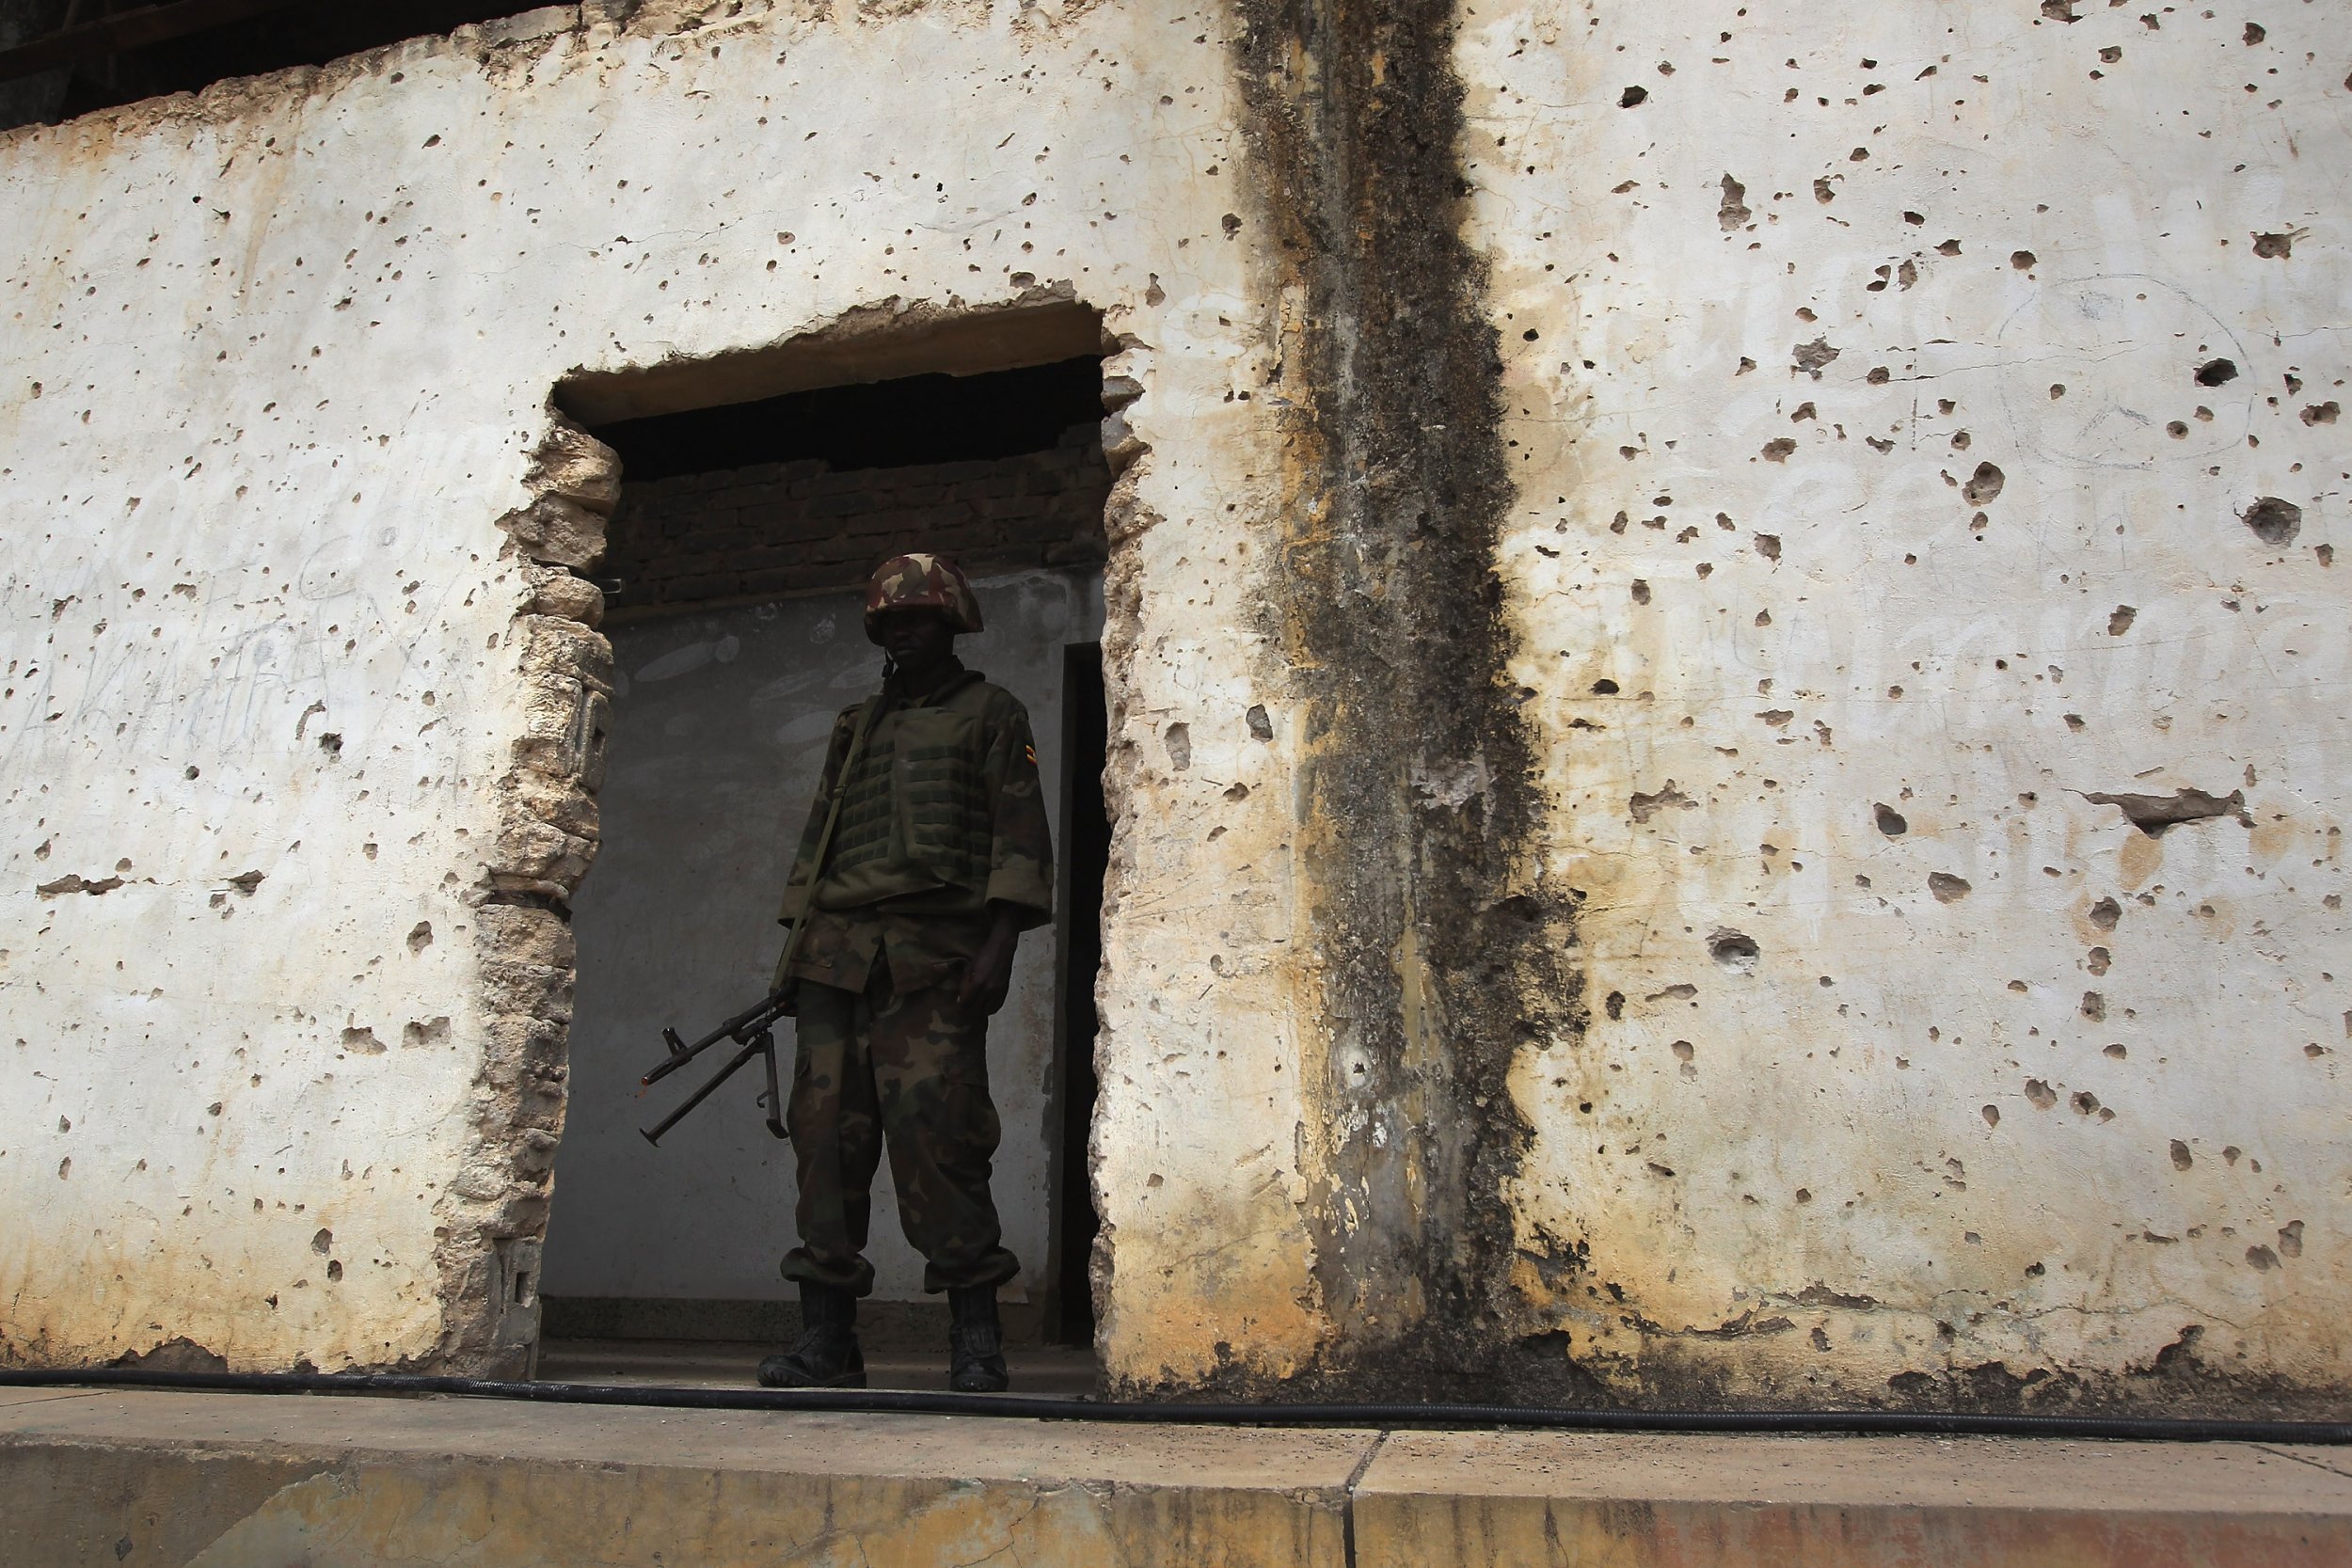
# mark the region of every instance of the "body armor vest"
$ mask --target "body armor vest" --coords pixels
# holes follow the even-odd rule
[[[864,754],[848,779],[829,863],[814,900],[820,909],[846,909],[950,885],[980,889],[988,881],[993,816],[984,780],[987,735],[980,716],[950,706],[897,708],[877,718]]]

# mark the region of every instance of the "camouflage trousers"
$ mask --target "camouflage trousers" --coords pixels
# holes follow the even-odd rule
[[[864,994],[803,980],[797,996],[797,1051],[787,1117],[797,1162],[799,1191],[796,1216],[801,1243],[781,1263],[787,1279],[844,1287],[863,1297],[873,1289],[873,1265],[864,1258],[871,1214],[870,1186],[886,1141],[904,1233],[926,1259],[925,1291],[1002,1284],[1017,1275],[1017,1259],[1001,1245],[1001,1226],[988,1185],[1001,1127],[986,1084],[985,1019],[957,1006],[955,983],[896,992],[884,964],[879,964]]]

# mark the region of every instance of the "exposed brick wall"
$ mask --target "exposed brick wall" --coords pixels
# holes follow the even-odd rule
[[[1001,459],[837,473],[818,461],[769,464],[624,485],[599,578],[620,586],[608,597],[608,619],[635,618],[686,604],[756,599],[861,585],[880,560],[898,550],[924,548],[947,554],[975,575],[1031,567],[1095,564],[1104,559],[1103,511],[1110,482],[1095,424],[1073,427],[1055,449]]]

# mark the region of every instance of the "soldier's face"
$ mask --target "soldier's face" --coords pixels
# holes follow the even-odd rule
[[[877,618],[880,643],[895,664],[913,674],[939,665],[951,652],[955,634],[951,624],[942,612],[927,609],[883,610]]]

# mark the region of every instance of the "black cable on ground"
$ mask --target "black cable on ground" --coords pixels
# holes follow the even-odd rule
[[[172,1372],[107,1368],[80,1370],[0,1370],[0,1387],[109,1387],[276,1394],[442,1395],[552,1403],[741,1411],[944,1415],[1146,1424],[1308,1427],[1490,1429],[1684,1433],[1952,1435],[2333,1445],[2352,1444],[2352,1422],[1901,1411],[1719,1411],[1543,1408],[1490,1404],[1315,1402],[1167,1403],[898,1390],[791,1390],[518,1382],[409,1374]]]

